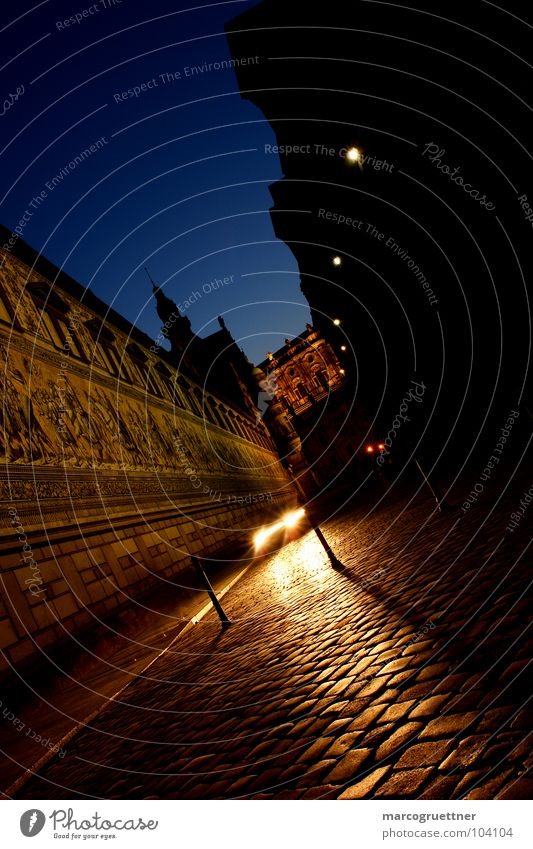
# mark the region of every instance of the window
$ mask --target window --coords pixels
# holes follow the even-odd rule
[[[163,396],[163,393],[158,376],[153,371],[150,364],[147,369],[146,375],[147,389],[154,395],[161,397]]]
[[[169,369],[159,359],[155,364],[155,370],[157,371],[160,385],[165,395],[172,400],[174,400],[174,386],[172,382],[172,375]]]
[[[293,388],[296,395],[298,399],[303,400],[307,397],[307,393],[304,390],[303,384],[299,381],[294,383]]]
[[[246,439],[246,436],[244,428],[242,423],[240,419],[236,418],[235,421],[235,425],[237,429],[238,435],[242,436],[241,437]]]
[[[209,401],[204,400],[203,407],[203,413],[205,418],[212,424],[217,424],[216,419],[215,421],[214,411],[211,407]]]
[[[228,422],[229,430],[233,433],[237,435],[238,433],[236,425],[235,415],[232,411],[228,411]]]
[[[126,351],[129,356],[133,371],[135,375],[139,380],[142,385],[146,387],[146,369],[147,357],[139,347],[133,343],[131,343],[126,346]]]
[[[112,373],[125,379],[131,382],[131,378],[128,371],[125,366],[123,356],[121,359],[113,346],[108,346],[102,345],[104,355],[111,364]]]
[[[100,365],[107,369],[113,376],[120,376],[120,362],[114,349],[115,336],[102,320],[96,317],[84,323],[95,344],[93,355],[93,359]]]
[[[203,392],[197,387],[195,387],[192,397],[194,400],[197,412],[198,415],[203,417],[205,414],[205,406],[206,408]]]
[[[4,292],[0,286],[0,320],[12,326],[13,322],[13,318],[12,310],[10,302]]]
[[[223,417],[220,411],[216,405],[215,403],[213,407],[213,412],[216,419],[216,423],[222,428],[226,429],[226,425]]]
[[[329,385],[328,376],[327,372],[324,370],[319,370],[316,372],[316,376],[323,389],[327,389]]]
[[[26,284],[29,293],[39,313],[40,320],[37,332],[46,336],[56,347],[61,349],[67,355],[72,355],[85,359],[83,349],[76,335],[77,322],[68,305],[47,283],[38,281],[31,281]]]

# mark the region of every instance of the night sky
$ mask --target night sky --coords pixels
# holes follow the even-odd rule
[[[234,70],[208,66],[230,58],[223,24],[256,3],[245,0],[196,5],[179,0],[72,2],[48,0],[9,5],[2,24],[1,222],[13,230],[24,216],[22,238],[145,332],[156,338],[160,327],[144,266],[190,319],[194,330],[203,336],[219,328],[215,317],[224,315],[228,327],[251,360],[257,362],[304,328],[311,315],[300,289],[297,265],[288,247],[275,238],[268,210],[273,205],[268,186],[282,176],[278,156],[264,153],[264,146],[276,141],[260,110],[240,97]],[[93,152],[72,168],[74,158],[93,144]]]

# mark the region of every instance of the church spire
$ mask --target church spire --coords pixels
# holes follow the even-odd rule
[[[171,349],[173,353],[181,353],[189,344],[194,335],[191,328],[190,320],[186,317],[181,315],[177,305],[163,291],[161,287],[157,286],[151,277],[146,267],[145,270],[152,284],[153,293],[156,301],[156,309],[159,317],[163,323],[162,332],[163,336],[169,340],[171,344]]]
[[[163,331],[164,335],[168,335],[164,332],[172,318],[176,319],[181,317],[177,306],[171,299],[166,296],[160,287],[156,285],[147,268],[145,266],[145,270],[152,285],[152,288],[156,303],[157,314],[165,326]]]
[[[153,290],[157,289],[156,288],[155,282],[153,280],[147,267],[145,265],[144,269],[149,279],[152,284]]]

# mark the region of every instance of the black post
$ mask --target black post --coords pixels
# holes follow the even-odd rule
[[[338,559],[333,552],[329,544],[325,538],[314,517],[312,512],[307,505],[306,495],[300,483],[293,475],[293,471],[290,465],[288,469],[293,483],[296,488],[299,495],[299,501],[305,509],[307,516],[312,527],[327,555],[332,565],[336,568],[343,570],[344,566]]]
[[[191,561],[200,580],[203,584],[211,599],[213,605],[221,621],[223,629],[233,623],[226,616],[222,607],[204,570],[196,556],[191,555]]]

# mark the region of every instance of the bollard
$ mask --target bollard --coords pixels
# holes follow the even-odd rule
[[[227,618],[225,613],[203,568],[195,555],[191,555],[191,561],[198,577],[203,584],[211,599],[213,605],[221,621],[223,629],[232,624],[232,622]]]

